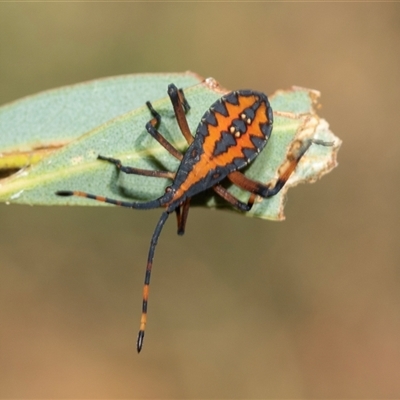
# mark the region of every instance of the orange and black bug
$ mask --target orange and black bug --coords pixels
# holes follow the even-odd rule
[[[194,138],[187,123],[186,114],[190,108],[182,90],[178,89],[173,83],[168,86],[168,92],[179,127],[189,146],[184,155],[180,152],[159,133],[158,129],[161,118],[149,101],[146,104],[153,118],[146,125],[146,131],[172,155],[181,161],[176,172],[164,171],[152,171],[123,166],[119,160],[98,155],[99,159],[112,163],[123,173],[168,178],[172,180],[172,184],[166,188],[163,196],[149,202],[125,202],[78,191],[68,191],[62,190],[55,193],[60,196],[80,196],[120,206],[137,209],[149,209],[163,207],[164,211],[157,224],[150,243],[143,292],[142,312],[137,342],[137,352],[142,348],[146,324],[149,287],[154,254],[160,233],[170,213],[176,211],[179,235],[184,233],[191,197],[211,188],[220,196],[240,211],[249,211],[257,195],[267,198],[274,196],[281,190],[302,157],[312,143],[327,145],[331,144],[317,140],[294,141],[289,151],[285,162],[278,171],[278,179],[272,184],[264,184],[247,178],[239,171],[257,157],[266,144],[272,132],[273,120],[273,113],[266,95],[257,91],[247,90],[234,91],[223,96],[206,111],[197,128]],[[219,183],[225,179],[251,193],[247,204],[236,198]]]

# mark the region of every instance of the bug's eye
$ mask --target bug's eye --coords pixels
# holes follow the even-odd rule
[[[165,189],[165,193],[170,193],[172,190],[171,186],[167,186]]]

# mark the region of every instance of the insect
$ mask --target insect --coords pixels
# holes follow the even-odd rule
[[[175,211],[177,218],[178,234],[182,235],[185,229],[191,198],[207,189],[211,189],[235,208],[245,212],[250,210],[257,195],[267,199],[277,194],[282,188],[311,144],[331,145],[331,143],[310,139],[303,141],[295,140],[289,149],[286,160],[278,170],[278,179],[273,183],[265,184],[249,179],[239,171],[256,158],[266,145],[271,134],[273,125],[273,113],[266,95],[257,91],[247,90],[234,91],[224,95],[206,111],[193,137],[185,115],[191,109],[182,89],[178,89],[174,84],[169,84],[168,93],[180,131],[189,145],[187,151],[183,154],[164,138],[158,129],[162,118],[149,101],[146,104],[152,117],[146,125],[147,132],[174,157],[181,161],[176,172],[145,170],[122,165],[120,160],[99,155],[98,159],[112,163],[123,173],[168,178],[173,183],[166,187],[165,192],[160,198],[146,202],[129,202],[112,199],[79,191],[60,190],[55,193],[60,196],[78,196],[133,209],[151,209],[160,207],[164,209],[154,231],[149,248],[142,298],[142,310],[137,343],[137,352],[142,350],[147,318],[149,287],[155,250],[160,233],[169,215]],[[250,196],[247,203],[243,202],[236,198],[219,183],[225,179],[249,192]]]

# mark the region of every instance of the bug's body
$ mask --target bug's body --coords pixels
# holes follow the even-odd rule
[[[265,94],[249,91],[240,91],[224,96],[215,103],[211,107],[204,115],[196,131],[195,137],[186,152],[176,173],[174,181],[161,201],[161,205],[167,205],[169,211],[173,211],[182,201],[208,189],[220,182],[230,173],[243,167],[253,160],[266,144],[272,129],[272,112]]]
[[[119,160],[102,156],[98,158],[115,164],[120,171],[131,174],[168,178],[172,180],[172,184],[166,188],[165,194],[157,199],[146,202],[125,202],[83,192],[60,190],[56,194],[62,196],[80,196],[120,206],[138,209],[148,209],[161,207],[165,209],[160,218],[152,236],[148,256],[143,292],[142,313],[137,344],[138,353],[142,348],[147,318],[147,309],[149,286],[155,248],[162,229],[170,213],[175,211],[178,219],[178,234],[184,233],[191,197],[211,188],[233,206],[242,211],[247,211],[252,207],[256,194],[266,198],[276,195],[284,185],[311,144],[331,145],[322,141],[311,139],[304,141],[296,140],[289,149],[286,160],[279,169],[277,182],[265,184],[248,179],[238,171],[253,161],[265,146],[272,132],[273,114],[266,95],[257,91],[244,90],[228,93],[215,102],[204,115],[197,128],[195,137],[192,136],[185,114],[190,108],[185,98],[182,90],[178,90],[175,85],[170,84],[168,91],[179,127],[189,146],[184,156],[157,131],[161,118],[149,102],[146,103],[153,117],[146,125],[147,131],[172,155],[181,161],[176,172],[164,171],[152,171],[123,166]],[[244,203],[237,199],[218,183],[227,178],[234,184],[251,193],[248,203]]]

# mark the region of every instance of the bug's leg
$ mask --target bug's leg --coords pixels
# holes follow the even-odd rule
[[[188,113],[191,108],[191,107],[188,102],[182,88],[181,88],[177,91],[179,91],[179,95],[182,103],[183,109],[184,107],[185,114]]]
[[[153,118],[146,126],[147,131],[172,155],[179,160],[183,159],[183,155],[176,149],[159,133],[158,128],[161,120],[161,116],[155,110],[152,106],[150,102],[145,103],[153,116]],[[187,199],[184,204],[176,209],[178,229],[177,231],[178,235],[183,235],[189,211],[190,199]],[[179,105],[181,112],[189,106],[182,92],[182,102]],[[171,96],[170,91],[171,86],[176,87],[175,85],[169,85],[168,92],[170,95],[172,104],[174,105],[174,112],[175,110],[175,105],[173,101]],[[179,126],[182,131],[180,123],[181,120],[176,113]],[[179,91],[180,90],[176,89],[177,93],[176,98],[179,99]],[[187,120],[183,111],[183,117],[185,121]],[[175,93],[173,93],[172,95],[175,99]],[[175,172],[172,176],[175,177]],[[190,133],[189,133],[191,138],[193,139]]]
[[[143,344],[144,337],[147,320],[147,311],[149,291],[149,287],[154,254],[158,239],[162,229],[169,215],[169,211],[164,211],[161,216],[157,224],[152,237],[150,244],[146,269],[143,291],[142,314],[141,313],[140,327],[137,340],[137,349],[138,353],[141,351]]]
[[[248,178],[240,172],[236,171],[228,175],[229,180],[236,185],[254,194],[250,197],[249,202],[254,202],[254,195],[259,195],[265,198],[271,197],[275,195],[280,191],[294,171],[300,160],[305,153],[312,144],[327,146],[332,146],[333,142],[325,142],[321,140],[311,139],[305,140],[295,140],[292,144],[287,155],[285,162],[278,168],[278,180],[273,184],[264,184]]]
[[[257,195],[253,193],[250,193],[250,194],[247,204],[249,207],[250,210],[253,206],[255,202]]]
[[[74,196],[92,199],[98,201],[118,206],[137,209],[151,209],[158,208],[164,205],[168,201],[165,197],[165,195],[157,199],[151,201],[145,202],[129,202],[113,199],[107,197],[95,195],[88,193],[80,191],[59,190],[55,192],[56,195],[64,197]]]
[[[183,159],[183,155],[170,143],[166,140],[158,130],[159,125],[161,121],[161,116],[153,107],[149,100],[146,104],[153,117],[146,125],[146,129],[156,141],[162,145],[170,154],[179,160]],[[120,160],[99,155],[98,159],[112,163],[121,171],[128,174],[133,174],[156,177],[160,177],[174,179],[175,175],[176,174],[169,171],[154,171],[135,168],[122,165]],[[185,226],[189,208],[189,200],[184,208],[180,207],[176,209],[178,224],[178,234],[181,235],[184,233],[184,228]],[[190,109],[190,107],[182,91],[177,90],[178,94],[176,96],[181,102],[180,107],[186,111]]]
[[[168,94],[170,98],[174,111],[178,124],[182,134],[186,140],[188,144],[192,143],[194,139],[192,135],[186,118],[186,113],[191,109],[185,97],[184,93],[182,89],[178,89],[173,83],[168,86]]]
[[[241,201],[231,194],[230,192],[220,185],[215,185],[213,188],[216,193],[221,197],[231,204],[233,206],[239,210],[245,212],[250,210],[253,204],[253,202],[249,204],[250,203],[245,203]]]
[[[124,166],[119,159],[116,159],[99,155],[98,159],[106,161],[111,163],[115,165],[118,169],[118,170],[127,174],[134,174],[138,175],[156,177],[167,178],[173,180],[175,176],[175,173],[168,171],[162,171],[148,170],[136,168],[132,167]]]
[[[166,140],[158,130],[161,120],[161,116],[153,107],[149,100],[146,104],[153,117],[146,125],[146,129],[155,140],[159,143],[173,156],[179,160],[181,160],[183,157],[182,153],[177,150],[171,143]],[[125,166],[121,164],[120,160],[100,155],[99,154],[98,159],[102,160],[107,161],[114,164],[121,171],[128,174],[134,174],[148,176],[159,177],[163,177],[171,179],[175,177],[174,173],[167,171],[154,171],[146,170],[130,167]],[[182,94],[184,103],[189,107],[186,100]],[[180,107],[186,107],[184,104]]]
[[[185,97],[182,89],[178,89],[173,83],[168,86],[168,94],[170,98],[179,127],[188,144],[192,143],[194,140],[187,122],[185,113],[189,111],[190,107]],[[176,149],[159,133],[158,129],[161,119],[161,117],[153,107],[149,101],[146,104],[150,111],[153,117],[146,126],[147,131],[172,155],[180,161],[184,156]],[[176,209],[178,228],[178,235],[183,235],[189,211],[190,199],[187,199],[184,204]]]
[[[183,156],[181,152],[176,149],[173,145],[164,138],[158,130],[161,121],[161,117],[159,113],[153,108],[152,104],[148,101],[146,104],[150,111],[153,117],[146,125],[146,129],[150,135],[168,151],[172,155],[179,160],[182,160]]]
[[[186,113],[190,110],[190,106],[186,98],[182,89],[178,89],[173,83],[168,86],[168,92],[180,130],[187,142],[191,144],[194,139],[191,133],[186,117]],[[161,120],[161,117],[157,111],[153,107],[149,101],[146,104],[154,118],[146,125],[146,128],[151,135],[165,148],[174,156],[178,159],[181,160],[183,156],[157,131]]]
[[[178,235],[183,235],[185,231],[185,228],[189,210],[191,198],[187,198],[181,206],[176,209],[176,210],[178,229],[177,231]]]
[[[181,132],[184,137],[189,145],[193,142],[194,139],[191,133],[186,117],[186,113],[190,110],[190,106],[186,98],[182,89],[178,89],[173,83],[168,86],[168,94],[170,98],[174,111],[177,122]],[[189,211],[190,202],[190,198],[186,199],[184,204],[176,209],[177,220],[178,228],[177,235],[184,235],[185,227]]]

